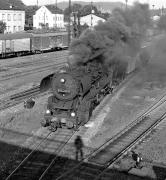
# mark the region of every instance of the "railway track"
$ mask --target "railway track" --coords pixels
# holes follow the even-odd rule
[[[154,118],[153,119],[154,115],[153,115],[156,110],[161,108],[161,107],[166,105],[166,95],[165,95],[160,99],[145,112],[139,117],[126,127],[120,132],[110,139],[96,150],[89,155],[84,160],[79,163],[72,167],[74,168],[69,169],[65,172],[61,173],[62,174],[57,177],[55,174],[53,179],[59,180],[63,180],[67,179],[72,180],[78,179],[91,180],[100,180],[98,179],[108,180],[113,176],[114,172],[115,171],[108,169],[111,167],[125,155],[130,149],[134,148],[135,145],[139,143],[155,128],[166,118],[166,110],[161,112],[159,116]],[[87,166],[86,168],[85,163],[86,162],[92,165]]]
[[[51,166],[55,167],[54,165],[56,164],[56,167],[58,162],[58,168],[59,166],[59,161],[63,161],[56,158],[58,157],[53,158],[52,154],[50,157],[52,158],[52,160],[50,164],[48,164],[48,161],[44,166],[48,165],[46,166],[48,166],[41,176],[40,179],[44,179],[43,178],[45,179],[48,175],[49,177],[55,174],[53,172],[52,174],[52,169],[51,171],[50,173],[50,169],[53,167]],[[37,155],[34,161],[34,165],[35,164],[43,164],[43,160],[44,161],[46,160],[42,157],[38,156]],[[37,92],[39,87],[35,87],[37,88],[33,88],[31,91],[27,91],[24,93],[22,93],[22,96],[24,96],[27,94],[25,93],[32,94],[33,90],[35,92]],[[23,179],[22,172],[18,174],[17,174],[16,178],[17,177],[16,179],[20,179],[19,178]],[[20,94],[16,94],[12,97],[12,99],[19,98],[20,100]],[[29,174],[28,176],[29,173],[24,176],[29,178]],[[40,161],[40,163],[36,162],[38,163],[35,162],[36,160],[37,158],[37,161]],[[69,160],[65,160],[66,163]],[[33,179],[32,176],[31,179]],[[35,167],[34,169],[36,169]],[[48,148],[48,145],[47,146]],[[35,176],[36,178],[36,175]]]
[[[49,132],[43,139],[38,141],[36,139],[35,144],[35,146],[30,153],[24,155],[24,158],[17,159],[17,161],[15,161],[13,165],[13,170],[8,171],[8,176],[5,180],[25,180],[23,179],[32,180],[43,179],[47,171],[54,162],[59,158],[58,156],[61,151],[68,142],[73,136],[75,133],[75,131],[73,131],[66,129],[62,129],[64,130],[60,130],[55,133]],[[45,150],[48,153],[44,153]],[[51,139],[49,137],[52,135]]]
[[[66,63],[65,58],[68,56],[63,56],[61,60],[63,61],[60,63],[56,63],[58,62],[54,63],[50,62],[49,65],[44,66],[30,69],[31,70],[26,70],[25,72],[25,70],[21,72],[18,72],[2,76],[1,75],[0,82],[3,82],[11,79],[21,77],[19,76],[23,77],[21,76],[26,76],[33,73],[34,74],[41,72],[50,70],[54,70],[55,67],[61,67]]]
[[[8,108],[18,104],[27,98],[32,97],[33,95],[33,97],[39,94],[40,94],[40,86],[35,86],[37,87],[34,87],[30,89],[26,90],[22,92],[17,93],[6,98],[0,100],[0,111]],[[56,65],[56,69],[54,67],[54,72],[57,69],[66,65],[64,63],[60,63],[58,64],[54,64]],[[51,70],[53,65],[50,66],[50,64],[46,70],[46,65],[44,68],[45,71],[48,71],[48,68],[49,70],[51,66]],[[39,69],[38,67],[39,71],[35,71],[35,73],[42,72],[44,71],[40,68]],[[31,74],[31,72],[27,71],[29,72],[23,75],[26,75]],[[35,70],[32,70],[33,74],[34,73],[33,71]],[[10,76],[9,80],[11,78]],[[6,80],[8,79],[7,77]],[[18,76],[20,76],[19,74]],[[21,76],[23,76],[22,74]],[[16,75],[15,77],[17,77]],[[46,94],[45,92],[44,94]]]
[[[6,69],[7,68],[22,68],[27,67],[31,65],[36,65],[40,64],[39,65],[44,63],[45,64],[49,62],[50,62],[50,58],[50,56],[54,55],[56,59],[57,57],[61,59],[62,58],[67,56],[68,52],[69,51],[65,50],[61,52],[58,52],[54,54],[47,55],[43,54],[39,56],[32,56],[30,59],[29,57],[30,61],[24,61],[24,59],[20,59],[20,62],[19,63],[17,62],[12,62],[12,64],[6,64],[4,65]],[[59,59],[57,61],[59,64]],[[49,59],[47,59],[45,58],[49,58]],[[11,60],[13,61],[13,59]]]
[[[16,105],[22,102],[26,99],[33,96],[33,97],[39,94],[40,94],[40,86],[35,86],[37,87],[34,87],[28,90],[12,95],[9,97],[2,100],[0,100],[0,111],[4,110],[8,108]]]
[[[37,169],[37,173],[30,178],[33,179],[38,179],[42,180],[53,179],[60,180],[58,179],[65,180],[74,180],[78,179],[85,180],[96,180],[100,179],[107,180],[113,177],[119,173],[114,170],[108,169],[121,158],[132,148],[138,143],[144,139],[155,127],[159,125],[166,116],[166,111],[161,111],[157,118],[153,116],[154,112],[162,107],[166,101],[166,95],[162,96],[157,102],[146,110],[141,116],[136,119],[124,129],[120,132],[110,139],[96,150],[86,157],[85,157],[84,161],[78,162],[58,157],[58,152],[56,156],[57,157],[49,156],[51,160],[45,164],[44,165],[45,168],[30,168],[32,170]],[[20,173],[16,173],[12,179],[29,179],[29,173],[24,173],[24,177],[21,169]],[[39,156],[36,158],[40,161],[37,165],[42,164],[46,161]],[[29,168],[26,168],[26,166],[23,166],[23,169],[29,172]],[[36,164],[36,160],[35,160],[34,164]],[[41,172],[42,169],[42,174]]]

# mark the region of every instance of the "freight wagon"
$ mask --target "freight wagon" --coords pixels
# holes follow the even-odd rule
[[[18,56],[30,53],[31,51],[31,42],[32,34],[22,33],[16,34],[0,34],[0,56],[1,58],[13,56]]]
[[[39,52],[50,50],[61,50],[65,48],[67,48],[68,44],[68,36],[67,32],[61,32],[57,33],[53,33],[39,34],[33,34],[32,43],[32,49],[33,51],[38,53]]]
[[[43,52],[49,52],[58,50],[67,49],[68,41],[68,33],[66,32],[59,32],[55,33],[36,34],[30,33],[22,33],[4,34],[0,34],[0,58],[4,58],[11,57],[27,55],[39,53]]]

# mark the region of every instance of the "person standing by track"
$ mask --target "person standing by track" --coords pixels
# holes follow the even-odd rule
[[[141,166],[142,157],[137,153],[135,151],[131,151],[132,155],[132,158],[135,162],[135,168],[140,168]]]
[[[77,161],[79,159],[79,155],[82,161],[83,159],[83,148],[84,146],[81,136],[78,135],[76,138],[74,143],[76,151],[76,157],[75,157]]]

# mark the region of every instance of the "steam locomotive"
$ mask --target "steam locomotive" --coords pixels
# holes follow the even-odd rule
[[[92,114],[93,109],[99,104],[103,97],[111,92],[111,85],[112,73],[107,70],[99,63],[92,63],[88,62],[88,64],[77,67],[69,67],[61,69],[57,73],[49,75],[42,80],[40,85],[41,91],[44,91],[50,87],[52,91],[52,95],[48,98],[48,102],[47,109],[44,116],[43,120],[41,121],[41,125],[45,127],[48,126],[50,127],[51,131],[55,131],[58,128],[66,127],[67,128],[75,128],[77,129],[79,125],[84,125],[88,121]]]

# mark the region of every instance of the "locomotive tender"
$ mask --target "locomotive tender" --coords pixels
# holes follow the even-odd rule
[[[92,114],[93,109],[98,105],[105,95],[111,93],[111,85],[112,73],[107,71],[101,64],[92,62],[94,63],[89,63],[84,66],[76,67],[73,68],[69,67],[65,69],[61,69],[59,72],[50,75],[45,78],[41,81],[41,91],[46,90],[46,88],[51,88],[53,95],[48,98],[48,103],[46,112],[43,119],[41,123],[43,127],[50,126],[51,130],[54,131],[59,127],[76,128],[77,130],[78,125],[84,125],[88,121]]]

